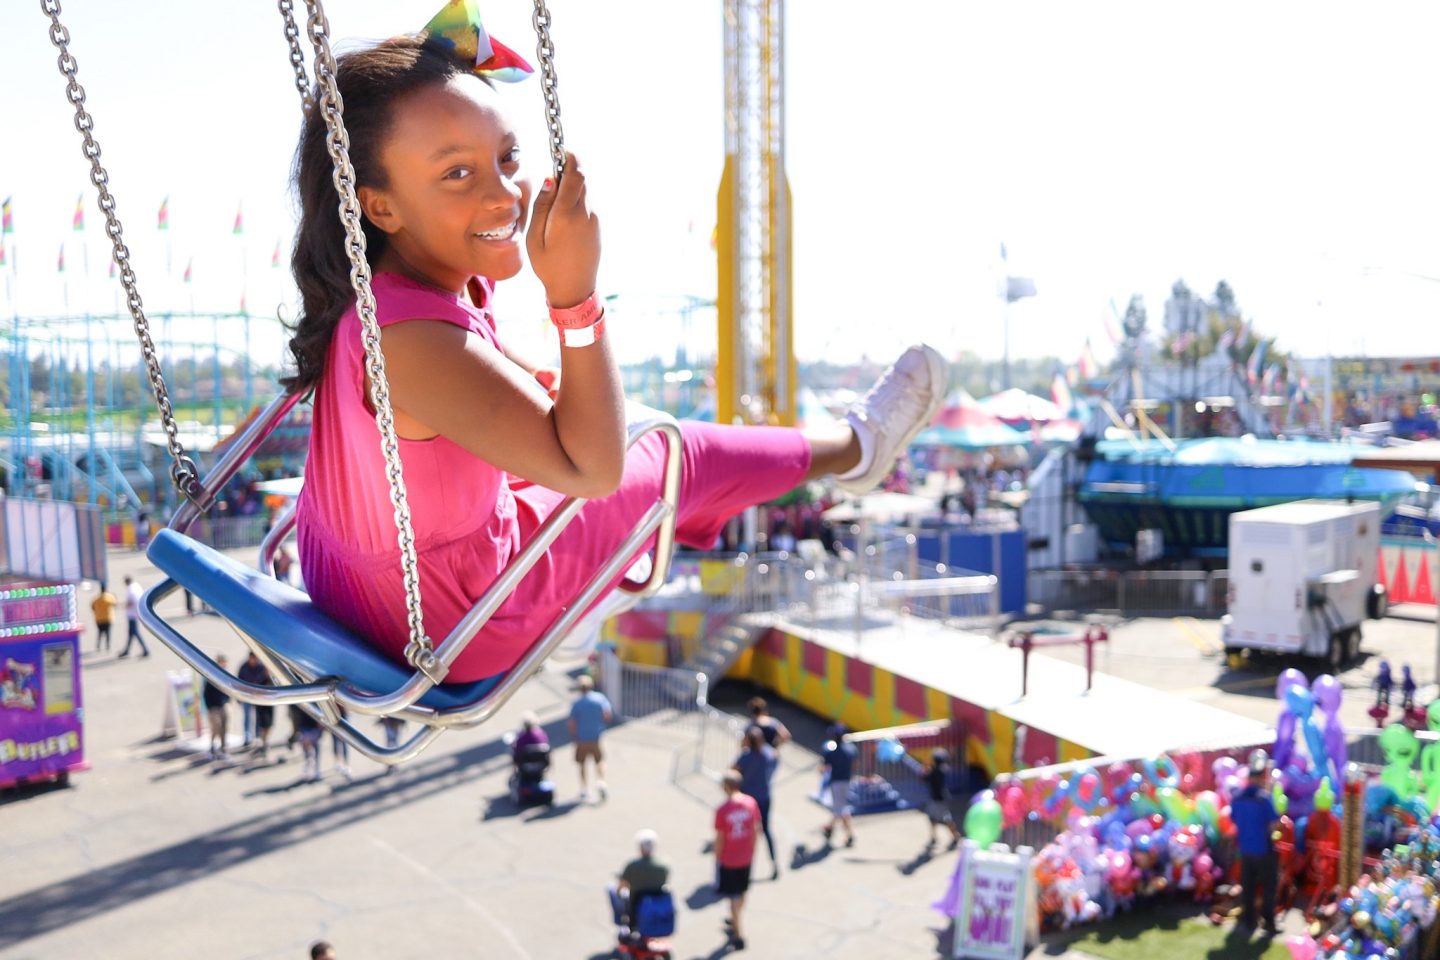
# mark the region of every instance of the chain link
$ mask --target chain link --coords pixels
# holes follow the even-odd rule
[[[303,48],[300,43],[301,32],[294,17],[294,0],[277,0],[277,5],[284,21],[284,33],[289,49],[289,59],[295,75],[295,84],[302,101],[302,108],[307,117],[314,104],[306,71]]]
[[[380,435],[401,557],[410,638],[405,651],[406,660],[437,683],[444,673],[424,631],[416,547],[390,398],[376,310],[356,188],[356,176],[349,154],[349,140],[343,118],[343,103],[336,77],[336,64],[329,44],[329,27],[320,0],[306,0],[309,9],[308,34],[314,49],[314,67],[319,105],[327,126],[327,147],[333,163],[333,181],[339,196],[339,215],[346,231],[346,252],[351,264],[350,276],[356,295],[372,403]]]
[[[78,61],[69,51],[70,33],[60,20],[61,6],[59,0],[41,0],[42,11],[50,18],[49,40],[59,50],[58,63],[60,71],[67,82],[66,95],[75,112],[74,125],[83,138],[83,154],[91,163],[89,179],[98,191],[98,206],[106,218],[105,232],[111,241],[113,258],[126,295],[126,302],[146,367],[150,387],[159,411],[171,460],[170,475],[176,489],[183,496],[198,503],[202,493],[198,469],[181,444],[171,402],[152,337],[127,247],[123,239],[123,229],[116,211],[116,202],[109,189],[109,175],[100,161],[101,149],[93,134],[94,122],[85,105],[87,95],[77,79]]]
[[[541,75],[540,80],[545,103],[545,110],[554,175],[557,181],[564,170],[565,164],[564,139],[558,95],[558,84],[554,63],[554,49],[550,34],[551,18],[545,0],[534,0],[534,12],[532,21],[537,37],[537,54]]]

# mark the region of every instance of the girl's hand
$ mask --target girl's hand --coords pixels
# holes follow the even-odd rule
[[[526,242],[531,265],[545,287],[549,306],[562,309],[575,306],[595,292],[600,252],[600,235],[598,219],[587,206],[585,177],[575,156],[567,153],[567,162],[558,186],[548,177],[535,199]]]

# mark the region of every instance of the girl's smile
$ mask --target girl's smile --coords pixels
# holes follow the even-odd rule
[[[530,183],[520,175],[519,150],[515,134],[501,112],[495,92],[477,77],[461,75],[442,85],[429,86],[398,99],[392,107],[391,122],[380,150],[384,185],[361,188],[361,199],[367,216],[390,240],[378,266],[457,293],[473,275],[481,275],[496,281],[514,276],[522,267],[521,248],[530,200]]]

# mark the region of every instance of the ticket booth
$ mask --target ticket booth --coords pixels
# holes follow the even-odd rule
[[[50,781],[67,782],[71,771],[85,769],[79,635],[75,585],[70,583],[16,581],[0,583],[0,788],[24,782]]]

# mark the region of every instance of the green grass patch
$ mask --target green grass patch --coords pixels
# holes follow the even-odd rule
[[[1060,939],[1065,947],[1105,960],[1290,960],[1291,954],[1283,943],[1283,937],[1263,938],[1258,935],[1248,938],[1229,923],[1218,927],[1196,915],[1159,909],[1127,914],[1117,914],[1112,920],[1077,931],[1072,939]]]

